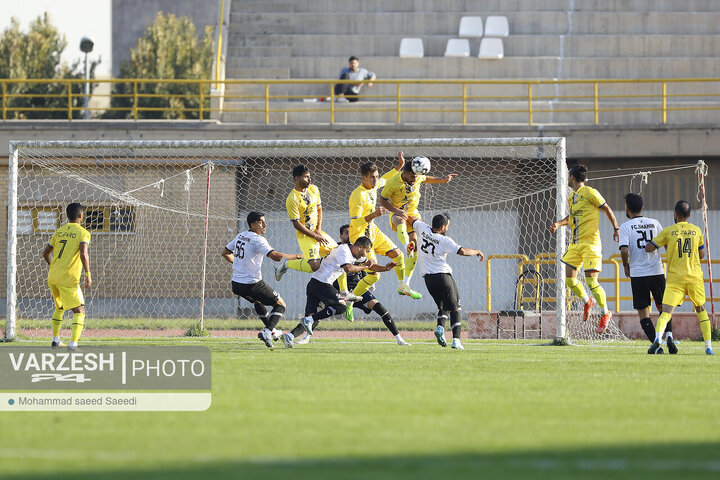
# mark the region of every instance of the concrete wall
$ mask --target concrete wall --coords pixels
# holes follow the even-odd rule
[[[177,16],[189,16],[195,25],[198,36],[202,36],[206,25],[217,26],[219,15],[219,0],[112,0],[113,59],[113,77],[119,74],[121,62],[129,57],[129,50],[135,47],[137,41],[143,34],[148,26],[152,23],[158,12],[171,13]]]

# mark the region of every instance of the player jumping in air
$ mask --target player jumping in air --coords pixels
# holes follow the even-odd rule
[[[403,253],[396,246],[379,228],[375,223],[375,219],[387,212],[385,208],[376,206],[377,200],[377,190],[385,185],[386,181],[402,169],[402,161],[399,166],[379,178],[377,166],[370,161],[359,166],[362,182],[351,194],[349,200],[349,212],[351,220],[349,231],[349,239],[351,243],[361,236],[367,236],[373,243],[373,249],[370,253],[369,258],[376,262],[376,254],[387,256],[397,265],[393,268],[401,285],[405,277],[405,262]],[[376,272],[370,272],[357,283],[352,291],[353,295],[362,296],[380,277]],[[353,303],[348,301],[345,316],[349,321],[353,321]]]
[[[648,252],[653,252],[663,246],[666,247],[667,267],[667,283],[663,297],[662,312],[657,322],[656,337],[648,352],[650,354],[658,353],[665,328],[671,318],[676,306],[682,305],[685,295],[688,295],[694,306],[700,325],[707,355],[715,355],[712,349],[711,337],[712,329],[708,314],[704,307],[706,301],[703,274],[700,262],[705,256],[705,242],[701,229],[687,221],[691,213],[691,207],[687,201],[678,201],[675,206],[674,213],[675,224],[662,230],[659,235],[650,241],[644,249]]]
[[[441,346],[446,347],[447,343],[445,337],[445,321],[450,315],[453,338],[452,349],[464,349],[460,339],[461,335],[461,322],[459,293],[452,274],[452,268],[448,265],[446,258],[448,253],[454,253],[464,256],[478,256],[481,262],[484,258],[484,253],[480,250],[461,247],[451,238],[446,236],[451,221],[448,213],[435,215],[432,220],[432,227],[417,219],[413,221],[413,226],[418,235],[418,267],[427,287],[428,291],[434,300],[438,309],[437,318],[437,327],[434,332],[436,339]]]
[[[392,227],[396,232],[403,249],[408,255],[405,262],[404,279],[399,282],[398,293],[409,296],[414,299],[419,299],[423,296],[410,288],[410,281],[417,261],[416,248],[417,239],[412,221],[421,219],[418,211],[420,196],[420,185],[424,183],[433,184],[450,182],[458,174],[450,174],[442,178],[417,174],[412,171],[411,161],[405,161],[402,152],[398,152],[399,161],[403,163],[402,170],[388,179],[381,193],[380,201],[382,206],[390,212],[390,222]]]
[[[356,260],[366,258],[372,248],[372,243],[368,237],[360,237],[352,244],[342,244],[336,248],[324,258],[319,269],[312,276],[306,287],[307,301],[305,311],[305,316],[301,321],[290,333],[284,334],[282,338],[286,348],[293,348],[293,338],[304,330],[312,336],[314,323],[319,321],[344,312],[346,304],[332,283],[343,273],[355,273],[367,269],[387,271],[394,267],[394,263],[390,262],[384,267],[377,265],[371,260],[364,260],[361,264],[356,264]],[[321,311],[317,310],[321,303],[326,306]]]
[[[309,273],[313,273],[319,269],[322,259],[337,246],[334,240],[322,230],[322,210],[320,194],[317,186],[311,183],[310,169],[301,164],[294,167],[292,171],[295,187],[286,198],[286,207],[289,218],[295,228],[297,240],[304,258],[297,260],[283,260],[275,270],[275,278],[279,281],[288,269]],[[339,281],[344,300],[360,301],[361,297],[350,294],[347,290],[347,282],[344,271]]]
[[[607,307],[606,293],[597,280],[602,267],[601,241],[599,231],[599,211],[604,211],[614,229],[613,238],[617,243],[619,239],[619,226],[611,208],[597,190],[585,185],[587,169],[582,165],[576,165],[569,170],[569,185],[573,191],[569,199],[569,215],[563,219],[550,225],[549,229],[554,234],[559,227],[570,226],[572,235],[571,243],[561,260],[566,266],[566,282],[571,291],[584,301],[583,321],[587,321],[593,306],[597,303],[603,313],[597,328],[597,333],[603,333],[607,327],[612,316]],[[585,270],[585,279],[593,295],[589,298],[577,278],[578,271],[584,264]]]
[[[68,222],[56,230],[42,252],[43,259],[49,264],[48,282],[55,304],[55,309],[52,315],[52,331],[53,337],[51,345],[53,349],[64,346],[59,337],[63,317],[65,310],[72,310],[73,314],[71,340],[67,347],[69,351],[76,350],[84,324],[85,315],[84,296],[79,284],[81,271],[85,272],[84,288],[88,288],[92,285],[89,256],[90,233],[81,226],[84,216],[84,209],[80,203],[71,203],[65,208]]]
[[[231,287],[234,294],[240,296],[252,304],[265,327],[258,335],[268,348],[273,349],[272,336],[272,331],[280,321],[286,309],[286,305],[282,298],[269,286],[263,281],[261,270],[263,260],[265,256],[275,261],[279,261],[283,259],[297,260],[303,257],[299,254],[286,254],[273,250],[264,235],[267,229],[264,213],[253,211],[246,216],[249,229],[240,233],[230,242],[224,248],[220,255],[233,265],[233,273]],[[266,306],[273,306],[269,316]]]
[[[662,312],[663,295],[666,283],[661,257],[658,251],[650,253],[645,251],[646,245],[658,235],[663,228],[657,220],[642,215],[643,201],[641,195],[630,193],[625,196],[626,216],[631,219],[620,226],[619,241],[622,260],[626,277],[630,277],[633,296],[633,307],[637,310],[641,326],[651,343],[655,340],[656,333],[655,328],[650,318],[651,294],[659,311]],[[673,340],[671,320],[666,329],[668,352],[675,355],[678,350]],[[656,353],[664,353],[661,347]]]

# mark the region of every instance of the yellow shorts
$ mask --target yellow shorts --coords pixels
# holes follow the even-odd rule
[[[49,286],[54,299],[56,309],[70,310],[77,307],[84,305],[84,295],[79,285],[71,287],[54,284],[50,283]]]
[[[706,303],[705,289],[704,284],[685,284],[667,283],[666,286],[663,297],[663,304],[675,306],[680,306],[683,304],[686,293],[695,307],[702,306]]]
[[[584,243],[578,244],[571,244],[562,258],[561,261],[575,269],[580,269],[584,264],[585,271],[602,271],[602,261],[601,246]]]
[[[321,230],[322,235],[328,240],[328,245],[322,245],[316,240],[303,234],[297,236],[297,240],[300,248],[305,260],[316,260],[324,257],[333,249],[337,247],[337,243],[328,234]]]
[[[398,248],[390,239],[390,238],[381,231],[375,224],[370,226],[369,233],[367,228],[363,234],[369,236],[373,244],[373,248],[368,257],[374,261],[376,261],[376,254],[380,255],[387,256],[387,253],[394,249]],[[360,235],[354,238],[350,236],[350,242],[355,242]]]
[[[415,231],[413,225],[414,220],[421,220],[420,213],[416,210],[412,212],[406,212],[407,216],[407,222],[406,220],[407,230],[408,233],[414,233]],[[389,218],[390,225],[393,231],[397,231],[396,226],[392,222],[394,214],[390,213]]]

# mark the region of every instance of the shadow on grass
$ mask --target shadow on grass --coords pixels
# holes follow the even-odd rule
[[[521,453],[477,454],[443,454],[416,456],[290,460],[279,459],[224,461],[198,461],[154,468],[135,468],[130,462],[123,468],[114,467],[103,469],[35,474],[16,474],[5,477],[11,479],[85,480],[98,479],[120,480],[135,479],[181,480],[186,479],[227,479],[231,478],[254,479],[334,479],[425,479],[446,478],[518,479],[537,478],[560,479],[605,479],[646,478],[659,479],[720,478],[720,442],[698,444],[667,444],[636,446],[599,447],[590,449],[542,450]],[[322,451],[322,446],[305,446],[311,451]],[[92,445],[86,448],[91,455]]]

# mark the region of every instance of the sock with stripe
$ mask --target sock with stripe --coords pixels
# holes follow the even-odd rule
[[[268,320],[266,325],[268,329],[273,330],[281,320],[283,315],[286,310],[286,307],[280,304],[276,304],[269,315]]]
[[[356,295],[361,296],[368,291],[371,286],[375,283],[379,281],[380,277],[378,273],[371,273],[362,278],[358,283],[354,289],[352,293]]]
[[[257,314],[259,318],[266,327],[268,327],[268,312],[265,306],[258,302],[254,302],[254,307]]]
[[[662,343],[662,336],[666,327],[668,323],[671,319],[671,315],[663,311],[658,318],[656,328],[656,334],[655,339],[658,343]]]
[[[287,262],[287,268],[307,273],[313,273],[313,271],[309,264],[307,260],[303,259],[296,260],[291,260]]]
[[[706,310],[700,311],[702,312],[697,312],[697,316],[700,322],[700,326],[705,344],[706,347],[711,347],[711,341],[712,329],[708,314]]]
[[[84,325],[85,315],[84,313],[74,313],[72,321],[72,329],[71,340],[75,345],[78,342]]]
[[[405,256],[401,251],[398,256],[392,259],[393,262],[396,263],[394,270],[399,281],[402,282],[405,276]]]
[[[59,337],[64,311],[63,309],[55,309],[52,316],[52,327],[53,341],[59,342]]]
[[[398,335],[399,332],[390,314],[386,309],[380,302],[374,305],[373,309],[381,318],[383,322],[390,332],[394,335]]]
[[[583,286],[576,278],[569,277],[565,280],[568,287],[572,292],[574,294],[581,299],[584,303],[588,303],[588,297]]]
[[[450,311],[451,327],[453,335],[453,338],[461,338],[461,319],[460,310]]]
[[[602,286],[598,282],[597,278],[591,277],[587,277],[586,282],[592,294],[596,300],[598,305],[601,309],[603,314],[606,314],[608,311],[607,306],[606,293]]]

